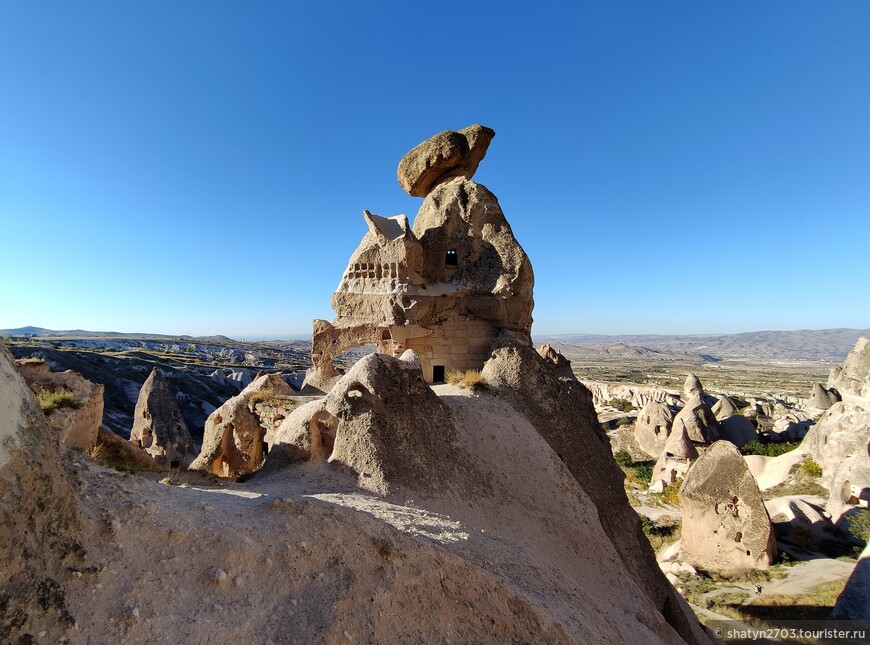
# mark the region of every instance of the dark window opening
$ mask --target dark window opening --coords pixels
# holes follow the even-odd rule
[[[447,250],[446,255],[445,262],[446,266],[450,267],[454,267],[458,266],[458,255],[456,250]]]
[[[433,366],[433,383],[441,383],[445,382],[445,366],[435,365],[437,366]]]

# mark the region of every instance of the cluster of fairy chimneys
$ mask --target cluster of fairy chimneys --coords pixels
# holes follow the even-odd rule
[[[699,380],[694,374],[689,374],[683,388],[684,407],[678,411],[664,402],[652,401],[643,407],[638,415],[635,427],[635,438],[640,448],[646,453],[657,460],[653,470],[650,491],[658,492],[684,478],[690,466],[717,440],[727,439],[739,447],[759,438],[756,428],[750,420],[740,413],[733,400],[726,396],[721,397],[712,407],[707,403],[707,397]]]

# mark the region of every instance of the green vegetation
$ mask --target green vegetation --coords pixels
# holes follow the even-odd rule
[[[789,452],[797,448],[801,444],[798,442],[767,443],[756,440],[748,443],[741,448],[742,455],[759,455],[769,457],[775,457]]]
[[[801,463],[799,467],[802,472],[812,477],[816,478],[821,477],[823,471],[821,467],[817,462],[812,459],[807,459]]]
[[[606,403],[605,405],[615,408],[621,411],[626,413],[631,411],[635,409],[632,403],[626,399],[620,398],[614,398]]]
[[[646,461],[642,462],[636,462],[633,464],[634,470],[634,475],[636,480],[648,486],[651,481],[654,463],[651,461]]]
[[[658,551],[663,546],[675,542],[681,535],[681,522],[672,518],[666,517],[657,522],[643,515],[640,515],[642,530],[652,546],[654,550]]]
[[[622,467],[628,467],[633,463],[633,459],[628,451],[623,449],[617,452],[614,456],[617,463],[619,465]]]
[[[37,392],[37,398],[41,409],[47,414],[59,408],[80,408],[80,402],[74,394],[67,390],[54,390],[42,389]]]
[[[617,463],[625,473],[627,481],[645,487],[649,485],[652,475],[653,461],[634,461],[628,451],[623,449],[613,455]]]
[[[631,425],[634,421],[635,420],[630,417],[620,417],[617,423],[618,426],[624,426]]]
[[[667,485],[662,493],[658,494],[653,494],[653,497],[666,504],[679,505],[679,491],[683,481],[683,478],[678,478],[671,484]]]
[[[466,389],[475,390],[481,389],[485,386],[485,382],[481,373],[479,370],[468,370],[464,371],[451,369],[448,369],[446,373],[446,383]]]
[[[856,538],[866,545],[867,542],[870,541],[870,510],[858,509],[856,513],[847,516],[849,532]]]

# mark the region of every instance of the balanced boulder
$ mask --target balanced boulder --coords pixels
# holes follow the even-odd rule
[[[167,381],[157,368],[155,367],[141,388],[135,409],[133,426],[129,441],[142,448],[159,463],[174,467],[188,467],[196,456],[195,445]]]
[[[695,462],[688,472],[679,493],[682,516],[682,556],[694,566],[707,571],[722,573],[752,569],[765,569],[771,564],[777,552],[774,531],[759,488],[738,449],[728,441],[717,441]]]
[[[470,179],[474,174],[480,162],[484,157],[495,132],[489,128],[476,124],[458,131],[444,131],[428,139],[415,147],[404,156],[398,166],[398,181],[402,188],[412,196],[425,197],[438,184],[458,176]]]

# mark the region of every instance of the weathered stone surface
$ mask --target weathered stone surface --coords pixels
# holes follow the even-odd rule
[[[834,388],[828,389],[824,387],[821,383],[815,383],[808,404],[812,407],[821,410],[827,410],[835,403],[841,400],[839,393]]]
[[[851,395],[861,397],[870,398],[870,339],[863,337],[858,340],[854,349],[850,352],[841,368],[833,368],[827,384],[828,388],[835,388],[842,395]]]
[[[759,440],[759,436],[755,427],[751,421],[740,414],[736,414],[722,419],[719,424],[720,432],[722,438],[729,441],[739,448],[750,442]]]
[[[721,421],[726,418],[740,413],[734,401],[729,396],[723,396],[710,408],[717,420]]]
[[[864,549],[834,607],[831,613],[831,618],[835,620],[870,620],[870,542]]]
[[[672,429],[674,413],[670,406],[662,402],[651,401],[640,410],[635,425],[635,437],[639,447],[651,457],[657,458],[661,455]]]
[[[683,387],[683,391],[687,398],[698,397],[703,397],[704,393],[702,385],[697,376],[693,373],[689,373]]]
[[[470,179],[485,155],[490,142],[495,135],[494,130],[478,125],[473,125],[459,131],[445,131],[431,137],[414,148],[403,157],[398,166],[398,181],[402,188],[412,196],[425,197],[440,183],[458,176]]]
[[[153,458],[160,463],[172,466],[188,467],[196,456],[195,445],[167,381],[155,367],[141,388],[134,414],[134,423],[131,431],[130,442],[144,449]]]
[[[202,450],[190,466],[190,470],[198,470],[211,473],[220,477],[234,479],[257,471],[263,464],[266,452],[266,436],[268,431],[277,431],[273,424],[278,415],[283,418],[292,406],[290,398],[293,392],[279,374],[266,374],[256,379],[236,396],[228,400],[208,417],[205,427]],[[278,407],[285,400],[287,407],[284,412],[276,415],[273,409],[277,403]],[[268,416],[264,414],[264,406],[269,412]]]
[[[742,456],[734,445],[726,441],[716,441],[690,468],[680,490],[680,504],[682,515],[682,556],[694,566],[707,571],[724,573],[749,569],[765,569],[771,564],[776,554],[776,543],[772,526],[759,489]]]
[[[837,402],[829,408],[809,431],[801,445],[822,468],[821,483],[829,488],[830,494],[826,508],[836,522],[844,512],[858,505],[867,506],[870,501],[870,418],[870,405],[841,402]]]
[[[369,230],[352,257],[331,303],[338,317],[332,322],[315,320],[312,353],[313,368],[306,374],[306,384],[327,392],[339,375],[331,362],[346,349],[375,342],[378,352],[396,357],[409,348],[418,353],[426,381],[432,382],[448,369],[480,369],[489,354],[491,341],[504,330],[530,346],[534,279],[529,259],[516,240],[495,196],[484,187],[461,177],[436,186],[424,201],[411,228],[406,217],[384,218],[364,213]]]
[[[718,422],[708,405],[699,396],[692,396],[687,401],[685,407],[675,416],[672,427],[672,432],[683,429],[688,439],[698,446],[707,445],[721,439]]]
[[[94,445],[94,451],[88,453],[96,461],[110,467],[121,465],[126,469],[133,471],[165,471],[170,469],[170,465],[166,463],[159,463],[142,448],[117,434],[105,427],[100,426]]]
[[[51,411],[48,415],[49,424],[58,434],[61,443],[69,447],[86,449],[95,442],[103,416],[104,398],[104,385],[92,383],[79,374],[70,370],[62,372],[52,372],[46,362],[29,360],[19,362],[19,369],[29,386],[35,391],[45,389],[51,391],[63,390],[74,394],[79,406],[75,408],[64,407]]]
[[[542,358],[529,346],[509,344],[495,350],[482,372],[489,391],[510,401],[511,405],[525,416],[558,455],[596,507],[602,526],[621,556],[633,578],[649,600],[655,604],[683,639],[694,640],[694,626],[683,611],[684,602],[663,576],[659,568],[648,564],[654,562],[654,555],[640,528],[638,516],[628,504],[622,482],[625,476],[612,458],[609,443],[598,422],[589,390],[576,381],[558,379]]]
[[[557,377],[577,380],[575,375],[571,367],[571,362],[558,351],[549,344],[543,344],[537,350],[539,354],[543,358],[551,365]]]
[[[650,488],[654,490],[663,490],[664,486],[675,484],[679,479],[683,479],[691,466],[698,458],[698,450],[688,436],[684,424],[672,429],[660,455],[653,469]]]
[[[66,603],[66,590],[73,567],[81,567],[81,546],[77,539],[81,513],[75,491],[74,478],[68,475],[60,456],[57,435],[40,409],[35,396],[17,370],[13,359],[4,344],[0,343],[0,518],[0,599],[0,640],[9,643],[70,641],[76,620]],[[39,633],[39,642],[33,639]]]
[[[584,379],[580,382],[592,392],[595,406],[600,407],[617,398],[623,399],[631,402],[633,406],[639,410],[652,401],[666,404],[672,407],[682,407],[682,397],[677,393],[657,387],[631,384],[621,384],[608,383]]]

